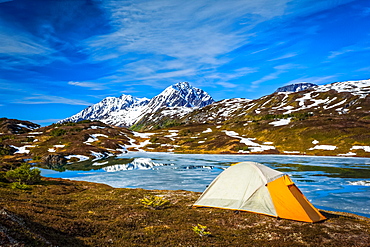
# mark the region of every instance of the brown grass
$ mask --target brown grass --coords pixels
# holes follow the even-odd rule
[[[275,218],[246,212],[237,212],[226,210],[206,208],[199,208],[195,209],[191,207],[200,194],[187,191],[151,191],[139,189],[115,189],[106,185],[49,178],[44,180],[42,185],[35,185],[31,191],[11,190],[6,183],[0,183],[0,246],[68,246],[367,246],[370,241],[370,219],[358,217],[354,215],[331,212],[322,212],[329,218],[325,222],[313,224],[286,220],[279,220]],[[162,196],[171,202],[170,207],[160,210],[152,210],[145,207],[139,201],[149,194]],[[206,225],[211,233],[211,237],[201,237],[192,232],[192,227],[198,224]]]

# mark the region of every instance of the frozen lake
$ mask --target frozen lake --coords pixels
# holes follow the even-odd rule
[[[52,170],[42,169],[42,176],[65,178],[75,180],[103,183],[118,188],[133,188],[175,190],[185,190],[203,192],[207,185],[219,174],[231,164],[244,161],[254,161],[288,174],[309,200],[320,209],[349,212],[370,217],[370,158],[330,157],[308,156],[262,155],[219,155],[197,154],[181,154],[138,152],[130,152],[121,157],[122,163],[118,160],[112,165],[107,161],[101,160],[91,165],[92,169],[77,169],[60,172]]]

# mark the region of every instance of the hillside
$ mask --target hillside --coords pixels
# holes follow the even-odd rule
[[[226,99],[196,110],[176,119],[170,118],[161,121],[157,119],[154,124],[150,123],[141,125],[141,129],[151,133],[151,144],[147,146],[147,150],[204,153],[265,153],[288,154],[330,155],[370,157],[370,135],[369,131],[370,123],[370,99],[369,95],[370,81],[357,81],[343,82],[314,87],[298,92],[278,92],[255,100],[237,99]],[[158,128],[167,127],[169,122],[172,130]]]
[[[0,118],[0,133],[1,135],[8,134],[19,134],[26,133],[34,129],[36,129],[40,127],[40,125],[27,121],[25,121],[14,119]]]
[[[5,165],[20,162],[27,160],[32,163],[38,163],[49,168],[58,169],[66,169],[67,165],[75,162],[90,161],[86,164],[90,167],[101,159],[115,156],[127,152],[126,147],[130,145],[134,137],[133,133],[125,128],[107,125],[98,121],[90,121],[87,120],[76,123],[53,124],[49,126],[31,130],[25,133],[15,134],[4,134],[0,135],[1,143],[0,149],[1,153],[0,160],[0,169],[8,166]]]
[[[370,80],[342,82],[313,87],[297,92],[279,92],[254,100],[240,99],[227,99],[199,108],[156,105],[156,110],[147,113],[131,129],[140,130],[141,133],[121,127],[106,124],[99,121],[84,120],[77,123],[71,122],[60,123],[37,129],[38,125],[23,121],[2,119],[0,126],[2,130],[0,151],[2,160],[6,162],[27,159],[33,162],[56,165],[89,160],[90,164],[102,159],[126,152],[142,150],[149,151],[191,153],[285,154],[351,156],[370,157],[370,99],[369,95]],[[176,95],[177,89],[170,87],[164,95]],[[167,102],[156,99],[152,102]],[[176,105],[176,101],[169,101]],[[190,95],[193,100],[197,98]]]

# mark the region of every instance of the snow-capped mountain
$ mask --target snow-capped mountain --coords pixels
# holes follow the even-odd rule
[[[178,120],[178,124],[187,123],[185,124],[204,123],[215,123],[220,124],[226,121],[233,122],[240,122],[276,116],[301,115],[313,115],[318,116],[327,115],[336,116],[349,114],[363,116],[368,115],[370,111],[370,80],[363,80],[359,81],[353,81],[339,82],[318,86],[311,87],[301,91],[295,92],[279,92],[264,96],[256,100],[228,99],[214,103],[191,113]]]
[[[214,101],[210,95],[203,90],[193,87],[187,82],[180,82],[166,88],[163,92],[151,99],[143,98],[137,98],[130,95],[123,95],[119,97],[108,97],[97,103],[68,118],[60,121],[61,122],[77,122],[83,120],[99,120],[107,124],[119,126],[131,126],[140,120],[144,115],[157,112],[164,108],[169,108],[171,113],[175,115],[181,112],[185,112],[187,113],[193,110],[213,103]]]
[[[298,84],[293,84],[281,87],[280,87],[274,92],[297,92],[305,90],[309,88],[317,86],[316,84],[310,83],[296,83]]]
[[[122,95],[119,97],[108,97],[97,103],[93,105],[88,107],[80,112],[59,122],[77,122],[83,120],[99,120],[108,124],[113,124],[122,121],[122,123],[117,125],[128,126],[133,124],[135,118],[139,117],[143,109],[148,103],[150,99],[144,98],[137,98],[130,95]]]
[[[168,87],[163,91],[163,92],[151,99],[147,106],[151,112],[155,112],[159,109],[165,107],[195,107],[199,108],[213,103],[214,101],[210,95],[204,91],[200,89],[192,87],[188,82],[181,82]]]
[[[339,82],[323,85],[318,87],[315,91],[320,92],[325,92],[330,90],[334,90],[338,92],[339,93],[345,92],[350,93],[354,95],[361,96],[361,98],[365,98],[370,92],[370,79],[366,80],[352,81]]]

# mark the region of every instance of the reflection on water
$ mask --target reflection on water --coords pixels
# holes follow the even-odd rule
[[[158,163],[153,162],[150,158],[135,158],[131,163],[125,164],[119,164],[105,167],[102,169],[108,172],[114,172],[128,170],[136,170],[141,169],[145,170],[150,169],[155,169],[155,167],[158,167],[167,166],[168,164]],[[170,164],[168,165],[172,165],[173,166],[175,164]]]
[[[189,165],[175,166],[175,164],[171,163],[172,164],[159,163],[153,162],[153,160],[149,158],[135,158],[131,163],[125,164],[120,164],[109,166],[104,167],[103,170],[107,172],[113,172],[131,170],[157,170],[162,168],[166,166],[166,167],[170,166],[170,169],[182,170],[195,169],[213,169],[216,167],[212,166],[206,166],[202,165],[198,166],[194,165]]]
[[[337,211],[348,211],[370,217],[370,158],[298,156],[266,155],[213,155],[191,154],[148,153],[140,152],[132,152],[124,155],[119,159],[106,161],[102,160],[94,166],[94,170],[84,171],[80,170],[74,171],[58,172],[42,169],[42,176],[57,177],[103,183],[116,187],[177,190],[188,190],[202,192],[212,180],[231,164],[244,161],[253,161],[261,163],[271,168],[287,173],[312,203],[319,208]]]

